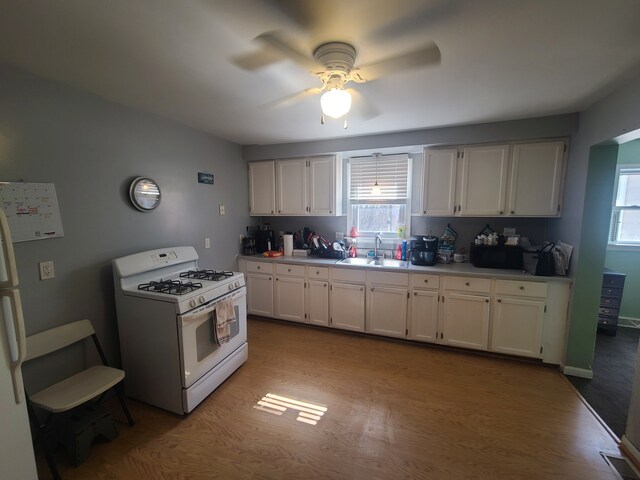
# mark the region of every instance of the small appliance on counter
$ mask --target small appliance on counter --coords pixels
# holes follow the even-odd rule
[[[245,255],[254,255],[257,253],[256,250],[256,241],[254,237],[250,236],[245,236],[242,240],[242,254]]]
[[[255,247],[257,253],[263,253],[267,251],[276,250],[277,246],[275,243],[274,231],[269,229],[265,229],[263,230],[259,230],[256,234]]]
[[[431,266],[436,265],[438,248],[438,238],[434,236],[425,236],[419,235],[417,236],[412,236],[410,246],[410,260],[413,265]]]
[[[509,246],[504,244],[492,245],[477,245],[473,242],[470,246],[470,261],[475,267],[484,268],[510,269],[523,270],[523,249],[518,246]]]

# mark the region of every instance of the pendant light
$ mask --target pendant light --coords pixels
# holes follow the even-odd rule
[[[320,101],[323,114],[336,119],[346,115],[350,111],[352,99],[350,93],[345,90],[340,86],[340,87],[331,88],[322,95]]]
[[[380,153],[374,153],[373,156],[375,158],[376,166],[376,174],[375,183],[373,187],[372,188],[371,194],[376,197],[381,195],[381,189],[379,185],[378,184],[378,160],[381,155]]]

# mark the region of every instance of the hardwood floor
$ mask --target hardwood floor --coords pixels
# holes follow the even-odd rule
[[[249,361],[190,414],[183,418],[132,400],[128,403],[138,424],[129,429],[117,405],[112,409],[121,435],[111,442],[94,444],[88,461],[75,469],[60,451],[59,464],[63,479],[441,479],[615,479],[598,452],[619,452],[616,444],[585,406],[556,368],[430,347],[254,318],[249,320]],[[275,415],[274,407],[255,407],[268,393],[327,408],[315,425],[302,422],[294,407]],[[51,478],[45,464],[39,461],[40,478]]]

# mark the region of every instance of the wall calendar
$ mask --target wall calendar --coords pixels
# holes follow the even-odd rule
[[[64,236],[55,187],[53,183],[0,182],[0,205],[3,209],[7,217],[13,242],[18,242],[43,239]]]

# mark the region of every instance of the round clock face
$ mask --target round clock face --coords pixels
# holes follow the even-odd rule
[[[133,204],[136,208],[142,211],[150,211],[154,209],[159,205],[161,197],[160,189],[154,180],[146,177],[138,177],[132,183],[130,189],[130,197]]]

